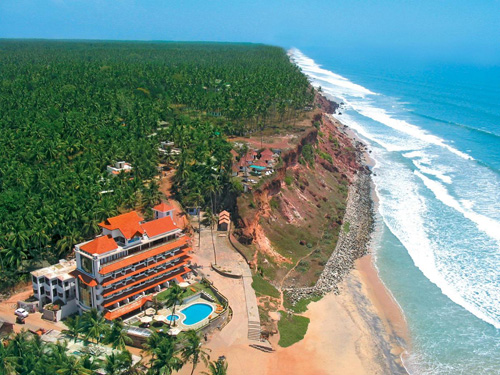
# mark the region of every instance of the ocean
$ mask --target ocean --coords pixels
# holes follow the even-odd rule
[[[336,118],[353,129],[368,146],[375,162],[373,177],[379,204],[372,248],[380,277],[401,307],[409,327],[411,342],[403,362],[410,374],[441,375],[459,375],[500,374],[500,67],[418,62],[410,63],[395,59],[347,59],[334,51],[295,49],[289,50],[293,59],[309,77],[313,85],[342,104]]]

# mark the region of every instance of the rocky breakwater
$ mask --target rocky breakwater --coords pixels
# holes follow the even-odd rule
[[[361,257],[367,253],[367,246],[371,238],[371,234],[373,229],[373,202],[371,198],[371,179],[369,169],[361,169],[355,176],[349,188],[346,210],[343,221],[342,229],[335,249],[325,266],[317,282],[314,287],[292,288],[283,289],[289,299],[294,304],[302,299],[317,296],[322,296],[332,291],[338,294],[338,285],[353,268],[355,260]]]

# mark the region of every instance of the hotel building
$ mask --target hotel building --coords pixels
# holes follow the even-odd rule
[[[155,220],[146,222],[134,211],[110,218],[99,224],[102,229],[102,235],[92,240],[75,246],[76,268],[71,274],[76,278],[77,299],[80,310],[85,311],[96,308],[103,313],[106,319],[111,320],[129,315],[142,308],[147,301],[151,301],[152,295],[169,287],[171,282],[182,282],[184,277],[190,272],[189,240],[173,222],[173,207],[163,203],[153,208]]]

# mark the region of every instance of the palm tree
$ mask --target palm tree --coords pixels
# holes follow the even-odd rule
[[[92,371],[84,367],[83,362],[83,358],[79,357],[72,356],[70,355],[64,363],[60,364],[59,368],[55,373],[62,375],[92,375]]]
[[[4,366],[0,366],[0,375],[8,375],[15,374],[15,364],[17,360],[17,357],[13,355],[12,354],[6,344],[5,346],[3,341],[1,342],[0,343],[0,363]]]
[[[74,342],[76,342],[79,336],[82,332],[82,320],[81,316],[77,315],[76,316],[66,319],[65,324],[68,328],[68,329],[63,330],[62,333],[73,338]]]
[[[208,351],[210,349],[203,349],[201,345],[201,340],[196,331],[194,330],[190,330],[185,333],[185,339],[184,346],[181,350],[181,357],[185,363],[190,362],[193,364],[191,375],[193,375],[195,369],[198,363],[201,361],[207,365],[210,358]]]
[[[56,247],[58,251],[57,255],[60,256],[72,250],[73,246],[81,240],[82,240],[82,238],[79,231],[75,228],[73,228],[72,230],[63,237],[56,243]]]
[[[87,341],[90,338],[95,340],[97,344],[102,340],[102,336],[107,334],[109,328],[108,324],[102,315],[95,309],[91,309],[91,310],[83,315],[82,334],[83,332]]]
[[[211,209],[210,208],[206,210],[204,220],[204,225],[208,225],[210,227],[212,244],[213,248],[214,256],[214,264],[217,265],[216,248],[213,233],[213,228],[217,223],[217,218],[213,213]]]
[[[173,307],[171,317],[170,325],[172,325],[172,321],[174,326],[175,326],[176,322],[174,319],[176,305],[179,303],[185,293],[185,290],[180,287],[179,285],[174,283],[175,284],[171,287],[167,296],[166,305],[168,307]]]
[[[177,353],[175,349],[175,341],[170,336],[166,336],[162,338],[157,347],[152,350],[152,357],[149,363],[150,367],[148,373],[150,375],[167,375],[172,374],[173,371],[177,371],[181,369],[184,363],[176,356]]]
[[[127,351],[123,351],[115,355],[114,352],[109,355],[106,355],[104,359],[104,365],[103,369],[105,370],[107,375],[117,375],[121,374],[132,365],[132,359],[131,354]]]
[[[198,214],[199,229],[198,236],[198,245],[200,248],[201,244],[201,227],[200,212],[200,208],[203,201],[203,198],[201,194],[197,193],[192,193],[187,197],[187,201],[191,204],[192,204],[197,208]]]
[[[209,362],[208,367],[209,372],[204,372],[201,374],[208,375],[227,375],[227,372],[228,364],[225,360],[221,359],[218,359],[220,360]]]
[[[111,328],[107,334],[106,339],[107,344],[111,344],[114,349],[118,349],[125,350],[126,345],[132,343],[132,339],[128,336],[124,328],[124,323],[120,320],[115,320]]]
[[[88,355],[83,356],[82,359],[82,366],[87,369],[94,373],[99,369],[102,368],[102,360],[91,355],[86,354]]]
[[[146,369],[144,365],[141,359],[141,361],[137,362],[134,364],[130,366],[124,371],[123,371],[121,375],[144,375]]]
[[[158,346],[162,339],[162,337],[158,332],[153,330],[151,335],[147,338],[145,343],[143,345],[143,352],[149,355],[152,355],[154,349]]]

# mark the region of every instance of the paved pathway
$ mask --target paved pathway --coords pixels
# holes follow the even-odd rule
[[[260,319],[255,292],[251,285],[252,283],[252,274],[248,265],[241,255],[233,248],[224,232],[220,232],[214,231],[214,241],[216,246],[217,260],[217,264],[224,269],[231,270],[231,274],[237,274],[243,276],[241,280],[233,279],[221,276],[209,268],[214,261],[214,256],[210,230],[207,228],[202,228],[201,237],[201,248],[198,248],[197,237],[194,248],[195,252],[193,262],[203,266],[203,273],[210,273],[210,278],[218,289],[224,294],[222,290],[228,285],[232,285],[239,280],[240,288],[232,289],[231,294],[240,294],[235,300],[240,304],[241,294],[244,298],[248,331],[246,336],[251,340],[260,340]],[[234,304],[229,300],[231,308],[235,309]]]

